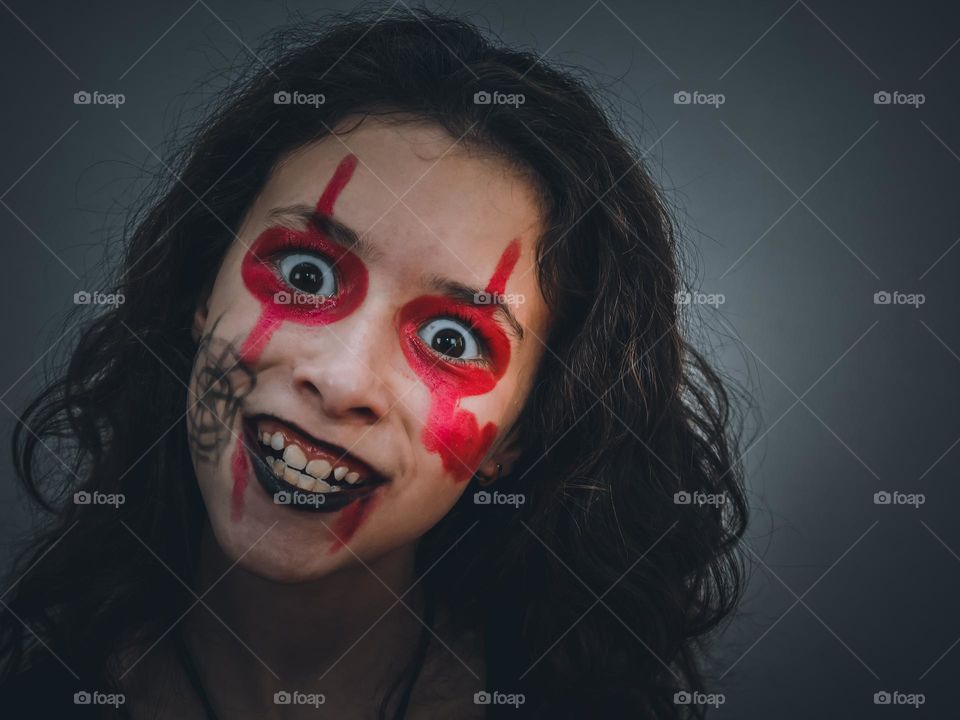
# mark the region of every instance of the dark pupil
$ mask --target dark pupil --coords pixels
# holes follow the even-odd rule
[[[435,351],[453,357],[460,357],[464,351],[464,340],[461,334],[455,330],[447,328],[439,331],[434,336],[432,342],[432,346]]]
[[[317,293],[323,284],[323,276],[316,264],[309,262],[301,262],[294,267],[290,274],[290,284],[307,293]]]

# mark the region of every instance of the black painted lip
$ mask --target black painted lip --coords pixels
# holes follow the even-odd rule
[[[354,501],[374,491],[381,484],[355,489],[344,489],[335,493],[322,493],[305,491],[275,476],[260,454],[252,448],[259,448],[259,441],[255,437],[256,432],[255,423],[245,422],[243,446],[251,462],[256,478],[271,500],[278,506],[306,512],[326,513],[339,511]]]

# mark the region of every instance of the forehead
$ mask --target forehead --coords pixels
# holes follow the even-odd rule
[[[353,131],[317,141],[286,157],[275,169],[252,209],[250,220],[263,228],[270,224],[268,215],[274,209],[295,205],[314,206],[341,160],[350,153],[358,158],[356,169],[336,201],[332,216],[353,229],[374,252],[368,263],[371,275],[411,290],[419,285],[420,278],[439,277],[483,288],[490,279],[503,252],[514,238],[520,240],[521,256],[503,291],[523,299],[521,303],[509,302],[521,323],[539,334],[545,320],[545,310],[534,267],[536,244],[543,225],[533,185],[502,159],[467,148],[438,127],[425,124],[385,122],[369,118]]]

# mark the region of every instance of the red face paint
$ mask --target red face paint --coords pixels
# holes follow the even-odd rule
[[[341,511],[331,529],[334,534],[334,541],[326,554],[330,555],[335,554],[349,542],[353,535],[365,519],[375,503],[376,495],[371,493],[353,502]]]
[[[232,498],[232,519],[235,521],[239,520],[242,515],[243,503],[243,495],[246,487],[250,469],[247,456],[242,443],[239,439],[235,446],[231,464],[234,480]]]
[[[241,361],[255,363],[275,330],[285,321],[312,326],[326,325],[346,317],[361,304],[366,294],[368,279],[366,268],[360,259],[311,225],[303,231],[277,226],[266,229],[254,242],[242,261],[241,274],[246,287],[261,304],[261,313],[240,351]],[[277,293],[284,293],[291,299],[295,292],[280,276],[274,264],[274,259],[283,252],[309,252],[323,256],[335,267],[337,276],[337,293],[316,303],[277,302]],[[327,216],[332,215],[335,202],[351,178],[358,162],[356,156],[348,154],[341,160],[315,206],[316,213]],[[242,516],[243,496],[249,470],[245,457],[238,459],[244,452],[238,442],[233,461],[234,484],[232,517],[236,520]]]
[[[497,426],[490,421],[480,428],[474,414],[459,408],[460,398],[484,394],[494,388],[508,366],[510,358],[510,343],[505,333],[493,318],[495,305],[471,305],[460,303],[444,296],[433,295],[415,298],[399,310],[397,320],[403,351],[409,363],[430,390],[432,399],[422,439],[427,450],[440,455],[444,467],[458,483],[467,480],[476,470],[497,435]],[[483,336],[491,354],[489,366],[472,365],[448,362],[427,346],[417,332],[429,319],[445,315],[467,318]],[[504,251],[486,288],[488,295],[503,296],[506,283],[520,255],[520,242],[515,238]]]

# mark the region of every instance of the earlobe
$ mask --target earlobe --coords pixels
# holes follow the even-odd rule
[[[193,340],[198,343],[203,335],[207,323],[208,311],[208,294],[204,293],[198,304],[194,314],[191,332]]]
[[[476,474],[481,480],[481,485],[492,485],[512,472],[514,465],[522,453],[522,449],[511,432],[511,437],[506,438],[500,448],[494,451],[488,459],[482,463]]]

